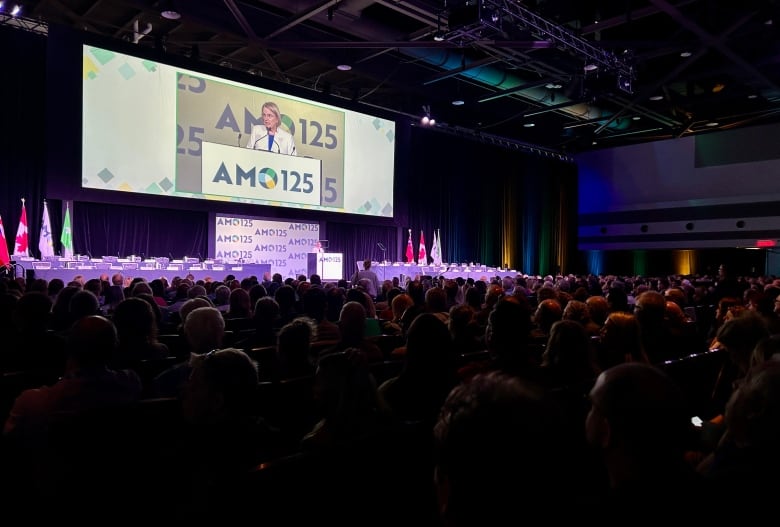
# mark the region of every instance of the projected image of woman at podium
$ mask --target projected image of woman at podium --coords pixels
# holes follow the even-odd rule
[[[281,113],[277,104],[273,102],[265,102],[262,107],[262,113],[263,125],[254,125],[247,145],[248,149],[262,150],[289,155],[297,155],[295,141],[292,135],[284,129],[279,128],[282,121]]]

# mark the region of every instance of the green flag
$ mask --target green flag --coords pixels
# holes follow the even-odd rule
[[[73,245],[71,223],[69,207],[66,204],[66,211],[60,240],[62,245],[61,256],[65,258],[73,258]]]

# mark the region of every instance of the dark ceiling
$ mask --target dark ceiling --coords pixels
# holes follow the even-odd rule
[[[454,0],[174,0],[181,17],[176,21],[161,17],[162,0],[19,0],[26,21],[65,25],[117,39],[136,41],[138,46],[163,49],[169,54],[192,56],[194,49],[200,60],[325,93],[337,100],[357,101],[367,109],[379,107],[416,120],[427,106],[441,129],[452,133],[478,135],[490,141],[522,142],[569,153],[780,121],[780,56],[778,0],[538,0],[534,1]],[[337,68],[340,63],[353,67],[347,72]],[[16,2],[6,1],[5,12]]]

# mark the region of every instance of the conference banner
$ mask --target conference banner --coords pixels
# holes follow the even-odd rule
[[[201,184],[203,193],[217,196],[262,199],[279,204],[299,204],[318,205],[320,201],[321,162],[315,159],[291,156],[265,151],[234,147],[204,141],[201,155],[202,167],[202,180]]]
[[[215,214],[210,230],[212,246],[208,252],[217,260],[232,263],[246,263],[271,264],[271,273],[278,273],[285,277],[295,277],[301,274],[307,275],[307,255],[313,251],[320,239],[320,227],[318,223],[280,220],[268,220],[256,217]]]

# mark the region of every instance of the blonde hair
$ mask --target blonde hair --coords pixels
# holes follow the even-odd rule
[[[270,110],[274,114],[278,121],[278,125],[281,124],[281,114],[280,110],[278,106],[275,102],[268,102],[263,103],[261,110],[266,109]]]

